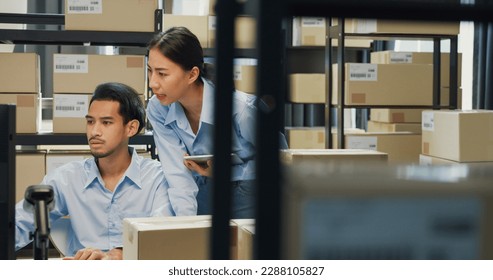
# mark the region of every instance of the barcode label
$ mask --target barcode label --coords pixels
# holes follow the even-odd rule
[[[241,65],[234,65],[234,80],[237,81],[241,81],[242,79],[242,69]]]
[[[434,112],[430,111],[423,111],[422,114],[422,130],[425,131],[434,131]]]
[[[352,63],[350,64],[349,65],[349,80],[352,81],[377,81],[378,71],[377,65],[375,64],[364,64]]]
[[[87,95],[67,94],[56,94],[54,97],[54,108],[53,106],[54,113],[54,117],[84,118],[88,111],[89,98]]]
[[[67,13],[70,14],[102,14],[103,9],[102,8],[102,0],[68,0],[67,5]]]
[[[352,149],[361,149],[377,151],[377,137],[371,136],[373,137],[353,136],[349,136],[348,139],[347,148]]]
[[[325,18],[309,17],[302,17],[302,27],[325,27]]]
[[[390,55],[390,63],[412,63],[413,59],[413,57],[412,53],[402,52],[391,52]]]
[[[88,55],[76,55],[54,54],[54,73],[88,73]]]

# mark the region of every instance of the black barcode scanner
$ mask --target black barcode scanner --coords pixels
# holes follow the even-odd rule
[[[55,204],[54,199],[54,194],[52,186],[48,185],[32,185],[27,188],[25,192],[25,199],[23,207],[26,211],[33,211],[35,224],[35,232],[30,235],[34,239],[33,254],[35,260],[44,260],[48,259],[49,236],[50,232],[49,217],[48,212],[52,210]]]

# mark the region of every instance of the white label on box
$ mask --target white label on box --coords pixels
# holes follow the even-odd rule
[[[82,156],[47,156],[46,159],[46,173],[48,173],[61,166],[70,162],[83,160],[85,158]]]
[[[216,16],[209,16],[208,18],[208,22],[209,30],[216,30]]]
[[[54,54],[54,73],[88,73],[88,62],[89,58],[88,55],[81,55],[59,54]]]
[[[102,4],[102,0],[68,0],[67,3],[67,8],[68,14],[102,14],[103,10]]]
[[[390,55],[390,63],[412,63],[413,59],[413,57],[412,53],[404,52],[391,52]]]
[[[377,138],[376,136],[372,137],[354,136],[349,136],[347,139],[347,148],[350,149],[361,149],[377,151]]]
[[[422,114],[422,130],[425,131],[434,131],[434,112],[430,111],[423,111]]]
[[[54,98],[54,103],[53,107],[54,111],[54,117],[84,118],[88,111],[89,104],[88,95],[66,94],[57,94]]]
[[[251,66],[256,66],[257,64],[257,59],[251,58],[237,58],[233,60],[234,65]]]
[[[325,27],[325,18],[321,17],[302,17],[302,24],[301,22],[302,27]]]
[[[350,63],[349,66],[349,80],[352,81],[377,81],[378,71],[377,65],[375,64]]]
[[[355,33],[371,33],[376,32],[377,26],[377,20],[373,19],[357,19],[355,20],[356,28]]]
[[[242,66],[240,65],[234,65],[234,78],[235,82],[237,80],[242,80]]]
[[[172,14],[177,15],[186,15],[201,16],[208,15],[209,13],[209,1],[207,0],[174,0],[172,4]]]

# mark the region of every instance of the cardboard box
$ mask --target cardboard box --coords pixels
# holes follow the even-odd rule
[[[323,162],[308,166],[290,166],[284,173],[282,208],[282,259],[304,260],[393,259],[442,259],[473,260],[493,258],[493,242],[490,238],[493,234],[492,214],[493,206],[491,183],[492,179],[491,168],[469,169],[464,166],[423,166],[417,165],[381,166],[377,165],[347,166],[343,164],[329,168]]]
[[[359,149],[288,149],[286,150],[281,150],[280,155],[280,159],[283,164],[297,164],[319,162],[319,161],[326,162],[342,162],[340,161],[349,162],[366,163],[375,161],[376,162],[387,162],[388,154],[376,151]]]
[[[377,64],[355,63],[345,63],[345,99],[344,101],[346,105],[408,105],[415,106],[424,105],[432,105],[432,91],[433,87],[432,78],[432,65],[416,64]],[[333,64],[333,81],[337,81],[338,72],[337,69],[337,64]],[[337,94],[333,94],[332,104],[338,104]],[[333,92],[337,93],[338,84],[333,82]]]
[[[422,113],[422,130],[423,135],[422,144],[422,152],[423,154],[459,162],[468,162],[493,161],[493,111],[483,110],[479,110],[463,111],[459,110],[453,111],[444,110],[436,111],[427,110]]]
[[[168,0],[164,2],[172,2],[172,10],[171,14],[178,15],[192,15],[199,16],[210,15],[214,15],[215,13],[214,7],[216,3],[216,0],[174,0],[170,1]]]
[[[326,46],[326,22],[324,17],[294,17],[293,20],[292,46]],[[372,40],[364,39],[352,39],[346,37],[344,41],[345,47],[354,47],[367,48],[371,46]],[[346,20],[346,31],[353,27],[347,25],[352,23],[352,21]],[[332,39],[332,46],[338,46],[338,39]],[[337,19],[333,19],[333,25],[337,25]]]
[[[40,97],[38,93],[28,94],[22,94],[0,93],[0,104],[16,104],[16,133],[36,133],[39,131],[41,118],[41,112],[39,104],[40,103],[39,99]]]
[[[232,243],[236,242],[236,249],[231,259],[240,260],[249,260],[253,259],[253,254],[255,226],[255,219],[232,219],[231,222],[232,226],[231,230],[232,230],[231,236],[237,240]]]
[[[125,249],[123,253],[123,259],[128,260],[202,260],[209,259],[210,255],[209,252],[211,221],[211,216],[184,216],[180,217],[160,217],[138,218],[127,218],[123,220],[123,246]],[[236,247],[236,238],[232,238],[232,247]],[[232,228],[235,225],[231,224]]]
[[[370,111],[370,118],[372,121],[392,123],[421,123],[421,114],[424,109],[388,109],[372,108]]]
[[[460,30],[460,22],[449,22],[427,21],[400,20],[364,19],[354,19],[352,25],[353,28],[352,33],[378,33],[401,34],[426,34],[449,35],[458,35]]]
[[[172,27],[183,26],[190,30],[198,39],[203,49],[204,48],[208,47],[209,36],[209,32],[208,28],[209,24],[209,16],[199,16],[181,15],[163,14],[163,30],[166,30]]]
[[[419,164],[422,165],[465,165],[473,167],[476,166],[480,166],[489,165],[493,166],[493,161],[479,162],[463,162],[463,163],[446,159],[431,156],[422,154],[420,154],[419,160]]]
[[[290,149],[325,149],[325,127],[286,127],[286,134],[288,145]],[[345,133],[365,133],[365,131],[361,129],[353,128],[344,128]],[[336,130],[333,127],[332,132],[335,136],[337,134]]]
[[[53,94],[53,133],[86,133],[86,121],[85,116],[87,115],[90,101],[93,94]]]
[[[433,64],[433,52],[406,52],[384,51],[379,52],[372,52],[371,55],[370,63],[383,64]],[[440,85],[442,87],[450,87],[450,53],[441,53],[441,57],[440,74],[441,74]],[[461,78],[462,58],[462,54],[460,52],[458,55],[458,75],[457,86],[462,87]]]
[[[234,59],[234,83],[236,89],[244,92],[252,94],[256,92],[256,82],[257,60],[255,59]]]
[[[29,186],[39,184],[41,183],[46,173],[45,166],[45,161],[46,151],[16,151],[16,178],[15,176],[16,184],[16,203],[23,199],[25,194],[25,191]]]
[[[65,30],[82,30],[105,31],[120,31],[143,32],[154,32],[155,28],[154,16],[156,8],[158,10],[158,0],[103,0],[94,1],[84,0],[65,0]]]
[[[123,83],[135,89],[140,94],[144,94],[147,92],[146,83],[146,71],[145,56],[139,55],[98,55],[54,54],[53,89],[54,93],[80,93],[84,94],[93,93],[95,89],[99,84],[107,82],[118,82]]]
[[[238,16],[235,20],[235,48],[241,49],[246,48],[252,49],[256,47],[256,21],[253,17],[243,16]],[[207,46],[210,48],[214,48],[216,43],[216,16],[209,16],[209,32],[208,30],[209,37],[208,44],[204,46]]]
[[[86,121],[85,117],[88,112],[90,101],[92,97],[92,94],[53,94],[53,133],[86,133]],[[144,100],[144,95],[139,94],[140,99]],[[145,129],[142,129],[141,134],[145,133]]]
[[[394,164],[400,164],[419,163],[419,155],[421,152],[420,142],[421,144],[421,134],[405,132],[381,133],[374,132],[372,133],[345,134],[345,148],[350,149],[363,149],[374,150],[388,154],[388,162]],[[333,147],[337,147],[337,139],[336,135],[333,135]]]
[[[40,93],[40,59],[38,54],[34,53],[0,53],[0,93]]]
[[[370,132],[409,132],[421,134],[421,123],[394,123],[378,122],[369,120],[367,124],[367,131]]]
[[[327,79],[325,74],[315,74],[302,73],[298,74],[289,74],[289,90],[288,101],[295,103],[321,103],[325,104],[327,92],[326,87],[326,79]]]

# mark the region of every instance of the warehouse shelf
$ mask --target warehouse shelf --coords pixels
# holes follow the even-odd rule
[[[337,108],[337,114],[338,148],[345,148],[344,125],[344,108],[394,108],[457,109],[458,81],[458,36],[449,34],[422,34],[392,33],[345,33],[345,18],[341,17],[337,20],[340,24],[333,26],[330,24],[331,18],[327,19],[327,48],[326,53],[327,57],[326,64],[327,85],[326,112],[326,118],[325,131],[327,136],[325,145],[327,149],[332,147],[332,132],[330,118],[331,112],[333,108]],[[345,96],[345,65],[344,42],[346,37],[363,39],[374,38],[379,38],[380,40],[403,39],[420,39],[433,40],[433,97],[431,106],[400,106],[378,105],[348,105],[344,104]],[[449,106],[440,106],[440,81],[441,39],[450,40],[450,62],[449,71],[450,75]],[[334,60],[332,57],[332,52],[327,50],[332,48],[332,39],[337,39],[338,44],[336,61],[337,65],[338,81],[333,81],[332,75],[333,71],[332,66]],[[338,105],[332,105],[332,94],[337,94]],[[337,82],[338,93],[333,93],[332,82]]]

